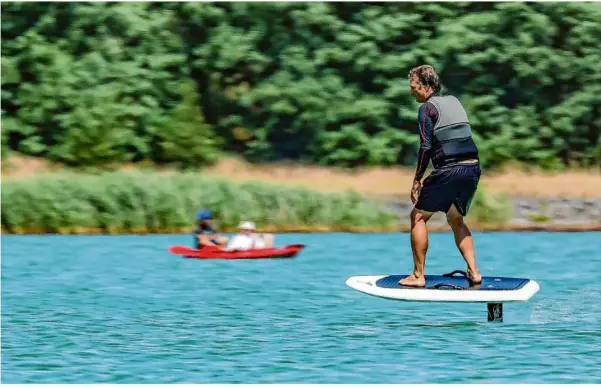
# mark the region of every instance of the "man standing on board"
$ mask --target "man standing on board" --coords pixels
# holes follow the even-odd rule
[[[446,212],[447,220],[453,231],[456,244],[467,264],[468,281],[473,284],[481,284],[481,276],[476,265],[474,246],[471,233],[464,221],[477,188],[481,172],[479,163],[478,150],[472,138],[467,115],[459,100],[453,96],[440,94],[441,85],[438,76],[431,65],[423,65],[412,69],[409,74],[410,90],[417,102],[423,103],[418,112],[418,124],[420,136],[420,145],[417,168],[410,197],[415,206],[410,215],[411,221],[411,241],[414,264],[413,273],[399,281],[400,286],[425,287],[424,268],[428,242],[427,222],[434,212]],[[421,180],[431,158],[435,170],[424,181],[422,186]]]

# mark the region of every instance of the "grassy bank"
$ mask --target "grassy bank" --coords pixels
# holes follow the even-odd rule
[[[209,208],[215,213],[220,229],[231,233],[241,219],[252,219],[264,232],[324,232],[339,231],[364,232],[409,231],[408,219],[404,211],[393,211],[373,196],[353,193],[325,192],[283,184],[277,177],[270,183],[263,181],[234,182],[224,178],[196,172],[182,173],[171,171],[156,172],[120,171],[95,175],[60,172],[39,174],[23,179],[3,179],[1,228],[3,233],[24,234],[57,233],[61,234],[150,233],[173,233],[190,232],[196,211],[201,208]],[[505,196],[492,193],[484,186],[477,191],[468,219],[473,230],[497,231],[581,231],[600,230],[600,225],[512,224],[512,205]],[[431,224],[431,231],[447,231],[449,226]]]
[[[55,233],[66,234],[121,233],[169,233],[190,232],[196,211],[201,208],[212,209],[221,230],[233,232],[240,220],[249,219],[255,221],[260,229],[267,232],[315,232],[338,231],[365,232],[407,230],[407,225],[400,224],[397,216],[385,211],[381,205],[369,202],[357,193],[323,193],[307,189],[255,182],[234,183],[224,179],[192,173],[173,173],[165,174],[134,172],[108,172],[98,175],[84,175],[64,172],[39,176],[22,180],[5,180],[2,185],[2,209],[1,224],[3,232],[21,234]],[[482,190],[475,198],[469,220],[477,225],[494,224],[497,229],[510,219],[510,212],[503,201],[494,200]]]
[[[408,191],[412,184],[415,168],[407,167],[369,167],[350,170],[340,168],[279,163],[271,164],[252,164],[233,157],[223,159],[213,166],[205,168],[197,173],[238,183],[257,181],[267,182],[276,180],[279,185],[293,187],[303,187],[326,193],[336,193],[352,190],[366,196],[397,196],[408,197]],[[601,197],[601,174],[599,168],[585,169],[570,169],[563,171],[550,172],[523,165],[509,165],[497,170],[483,170],[480,187],[485,189],[493,196],[508,196],[512,198],[547,199],[596,199]],[[2,180],[20,180],[67,170],[64,165],[53,164],[44,159],[13,155],[2,163]],[[134,171],[146,168],[153,171],[167,174],[176,173],[167,166],[145,165],[115,165],[118,170]]]
[[[235,184],[219,178],[201,176],[191,173],[176,173],[170,174],[113,172],[96,175],[82,175],[67,173],[47,175],[24,180],[9,180],[2,183],[2,213],[1,222],[3,231],[9,233],[155,233],[190,232],[196,211],[201,208],[211,209],[214,213],[219,226],[223,231],[233,231],[241,219],[252,219],[262,231],[323,231],[342,230],[353,231],[376,230],[392,230],[398,221],[394,216],[385,212],[376,205],[367,203],[358,194],[326,194],[305,189],[285,187],[261,183],[251,183]]]

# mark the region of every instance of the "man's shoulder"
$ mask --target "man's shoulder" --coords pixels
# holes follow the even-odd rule
[[[425,102],[420,106],[419,111],[419,115],[429,114],[430,115],[437,112],[438,107],[436,103],[430,99],[429,100]]]
[[[450,100],[456,101],[460,103],[460,102],[459,98],[452,94],[450,94],[444,93],[446,94],[438,94],[434,96],[433,96],[426,102],[432,102],[435,104],[441,101]]]
[[[443,95],[437,95],[430,98],[426,103],[430,103],[434,108],[438,110],[444,107],[449,108],[463,107],[461,101],[455,96],[451,94],[445,94]]]

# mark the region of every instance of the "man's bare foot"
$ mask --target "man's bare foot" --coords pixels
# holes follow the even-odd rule
[[[482,282],[482,277],[480,273],[478,272],[473,273],[468,269],[467,273],[467,277],[470,283],[473,284],[481,284]]]
[[[425,287],[425,278],[423,277],[418,278],[413,275],[413,274],[409,276],[404,278],[398,282],[400,286],[421,287]]]

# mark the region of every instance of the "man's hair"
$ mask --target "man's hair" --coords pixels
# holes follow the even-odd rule
[[[438,92],[441,90],[441,86],[439,78],[434,69],[431,65],[421,65],[410,70],[408,77],[410,79],[414,76],[416,76],[419,83],[423,86],[433,88],[434,92]]]

